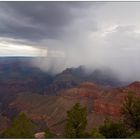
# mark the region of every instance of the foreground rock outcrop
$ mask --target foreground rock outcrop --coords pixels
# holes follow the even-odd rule
[[[34,137],[35,135],[35,139],[45,139],[45,132],[37,132],[39,133],[35,133]]]

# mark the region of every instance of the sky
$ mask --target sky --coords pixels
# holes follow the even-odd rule
[[[109,68],[116,72],[122,79],[140,80],[140,62],[139,64],[140,56],[140,2],[68,2],[49,1],[37,2],[4,2],[0,1],[0,56],[38,56],[40,57],[31,63],[36,66],[47,72],[52,67],[52,71],[57,73],[68,67],[76,67],[80,65],[86,65],[89,69],[100,68]]]

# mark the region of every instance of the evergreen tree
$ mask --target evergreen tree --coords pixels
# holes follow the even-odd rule
[[[125,124],[133,131],[140,131],[140,99],[138,99],[134,98],[133,93],[129,92],[128,96],[125,98],[125,101],[122,108],[122,112]]]
[[[87,112],[86,107],[82,107],[79,103],[77,103],[68,111],[67,112],[67,121],[65,129],[65,134],[67,138],[82,138],[87,137],[86,132],[85,134],[85,130],[87,123]]]
[[[24,113],[20,113],[13,121],[11,127],[6,130],[3,134],[3,137],[6,138],[33,138],[34,136],[34,132],[35,126],[30,119],[28,119]]]
[[[119,122],[115,122],[108,120],[109,121],[105,121],[104,125],[99,128],[100,133],[106,137],[104,138],[127,138],[129,133],[128,134],[128,130],[123,123],[124,122],[117,121]]]

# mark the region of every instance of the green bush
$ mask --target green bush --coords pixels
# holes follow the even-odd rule
[[[96,128],[93,128],[90,134],[90,138],[101,139],[101,138],[105,138],[101,133],[100,134]]]
[[[139,139],[140,137],[140,131],[136,131],[136,132],[133,133],[135,134],[132,134],[131,138],[134,138]]]
[[[46,129],[45,132],[45,138],[53,138],[53,135],[49,129]]]

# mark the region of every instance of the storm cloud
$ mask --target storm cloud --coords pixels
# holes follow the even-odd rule
[[[27,39],[32,40],[37,40],[49,38],[57,38],[62,35],[64,31],[69,25],[82,16],[82,10],[86,10],[86,8],[90,7],[90,1],[89,3],[83,2],[78,3],[70,2],[1,2],[0,5],[0,34],[7,37],[11,37]]]
[[[15,44],[23,47],[26,45],[37,48],[46,49],[48,53],[46,59],[45,57],[36,59],[36,61],[32,63],[42,69],[42,70],[47,71],[51,69],[55,73],[59,72],[63,70],[68,67],[75,67],[81,65],[86,65],[89,69],[102,68],[109,68],[116,72],[122,80],[140,80],[140,73],[139,75],[140,67],[139,61],[140,59],[140,13],[140,2],[57,2],[48,2],[42,2],[0,2],[0,40],[7,44]]]

